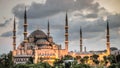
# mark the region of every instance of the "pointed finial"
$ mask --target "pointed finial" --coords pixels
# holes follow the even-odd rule
[[[25,5],[24,17],[24,19],[27,19],[27,13],[26,15],[27,11],[26,13],[26,7]]]
[[[48,38],[50,34],[50,30],[49,19],[48,21]]]
[[[80,25],[80,36],[82,36],[82,29]]]
[[[86,45],[84,48],[84,52],[86,52]]]
[[[68,21],[67,12],[66,13],[66,27],[68,25]]]
[[[16,29],[16,25],[15,22],[16,24],[15,19],[15,15],[14,17],[14,29]]]
[[[48,21],[48,33],[49,31],[49,19]]]
[[[107,19],[107,35],[109,35],[109,23]]]

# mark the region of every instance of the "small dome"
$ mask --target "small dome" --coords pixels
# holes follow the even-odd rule
[[[36,30],[30,34],[29,37],[33,37],[40,38],[46,38],[48,36],[42,31],[40,30]]]
[[[39,44],[48,44],[48,41],[44,39],[40,39],[39,41],[38,39],[36,43]]]

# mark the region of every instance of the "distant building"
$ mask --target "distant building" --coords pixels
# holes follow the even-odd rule
[[[115,55],[119,55],[120,54],[120,50],[115,50],[110,52],[112,53],[110,54]]]

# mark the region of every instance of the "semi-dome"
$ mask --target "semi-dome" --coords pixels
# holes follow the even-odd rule
[[[42,31],[40,30],[36,30],[30,34],[29,37],[33,37],[40,38],[46,38],[48,36]]]
[[[44,39],[39,39],[39,41],[38,39],[36,43],[39,44],[48,44],[48,41]]]

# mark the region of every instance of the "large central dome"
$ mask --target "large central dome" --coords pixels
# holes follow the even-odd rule
[[[36,30],[30,34],[29,37],[33,37],[40,38],[46,38],[48,36],[42,31],[40,30]]]

